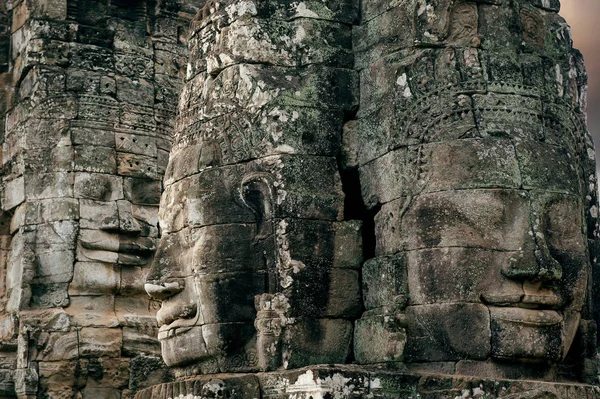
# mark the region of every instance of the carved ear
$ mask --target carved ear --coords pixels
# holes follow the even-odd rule
[[[270,221],[273,215],[273,178],[272,174],[261,172],[247,174],[242,180],[241,187],[241,197],[244,204],[251,209],[256,216],[257,230],[256,239],[261,239],[267,237],[271,232],[269,220]]]

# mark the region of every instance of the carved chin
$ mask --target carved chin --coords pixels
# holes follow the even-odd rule
[[[573,341],[580,317],[580,312],[511,308],[498,308],[490,307],[491,318],[492,348],[492,356],[496,358],[534,360],[557,362],[563,361]]]
[[[202,334],[202,328],[199,326],[185,328],[175,329],[171,335],[160,340],[162,356],[167,366],[182,366],[207,357],[208,353]]]

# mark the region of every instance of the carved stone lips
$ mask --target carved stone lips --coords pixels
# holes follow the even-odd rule
[[[564,302],[560,297],[550,290],[532,291],[526,288],[526,293],[522,295],[482,295],[482,299],[489,307],[492,318],[509,322],[517,323],[534,326],[547,326],[561,323],[564,319],[563,312],[561,311],[564,307]]]
[[[197,322],[196,317],[191,319],[178,319],[173,322],[169,324],[163,325],[159,328],[158,339],[163,340],[170,338],[174,336],[183,334],[191,329]]]
[[[501,295],[482,295],[481,298],[484,303],[489,305],[503,307],[516,307],[528,309],[551,309],[558,310],[564,308],[564,301],[558,296],[554,294],[552,295],[545,295],[509,295],[505,296]]]
[[[146,237],[130,238],[123,238],[119,237],[119,239],[101,239],[93,240],[79,239],[85,256],[93,260],[105,262],[136,266],[142,266],[148,264],[148,259],[156,249],[152,240]]]
[[[129,240],[121,240],[117,243],[109,240],[89,241],[81,240],[81,243],[84,248],[91,250],[98,250],[124,253],[148,255],[154,252],[155,248],[153,241],[147,238],[143,237]]]
[[[166,325],[171,327],[175,326],[195,324],[198,313],[196,304],[185,304],[164,302],[157,313],[156,318],[158,323],[161,327]]]
[[[546,309],[528,309],[516,307],[489,307],[492,319],[533,326],[548,326],[561,323],[564,319],[562,312]]]

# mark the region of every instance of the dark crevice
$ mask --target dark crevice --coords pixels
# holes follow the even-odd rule
[[[381,208],[381,204],[369,210],[362,199],[359,172],[357,167],[352,168],[341,169],[340,173],[342,184],[342,189],[345,195],[344,204],[344,220],[358,220],[362,221],[362,231],[363,259],[369,259],[375,256],[376,239],[375,234],[375,225],[374,218]]]

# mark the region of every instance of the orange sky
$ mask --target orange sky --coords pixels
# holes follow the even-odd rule
[[[561,9],[560,13],[567,21],[572,29],[574,44],[584,55],[589,80],[588,97],[588,123],[589,129],[595,139],[597,151],[600,151],[600,0],[561,0]]]

